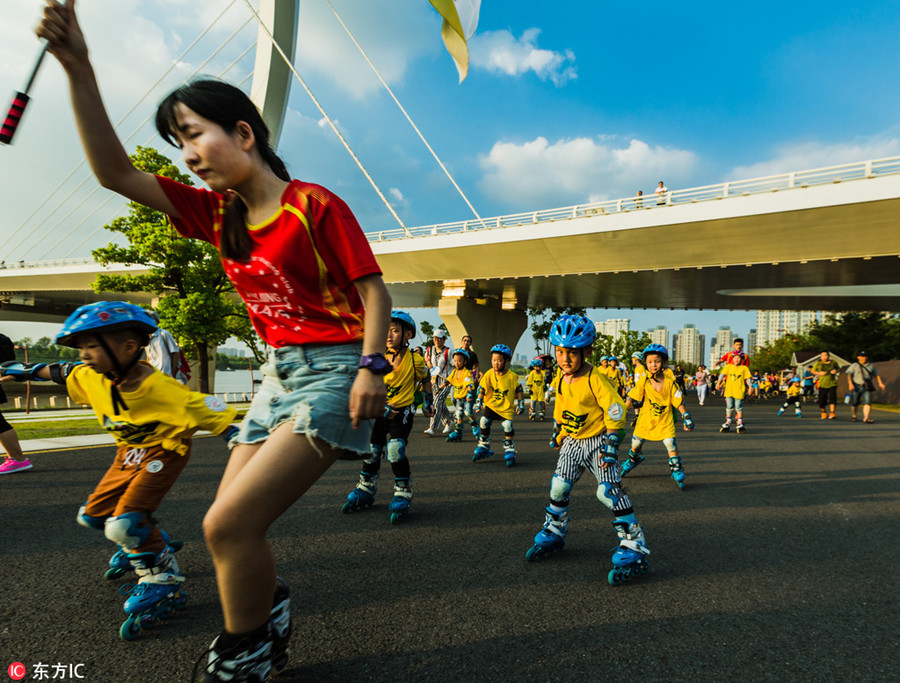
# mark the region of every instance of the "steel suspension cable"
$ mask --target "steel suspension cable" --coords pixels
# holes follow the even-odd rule
[[[124,116],[120,118],[115,127],[120,126],[138,107],[147,97],[172,71],[185,55],[193,49],[197,44],[225,15],[238,0],[232,0],[219,14],[185,49],[165,72],[144,94]],[[25,227],[28,223],[53,197],[86,162],[83,158],[56,186],[19,226],[11,232],[9,237],[0,244],[0,248],[4,247],[19,231]],[[71,192],[50,212],[49,217],[72,196]],[[31,232],[35,232],[48,218],[44,218]],[[249,23],[249,20],[242,25],[240,30]],[[234,36],[233,34],[226,42],[230,41]],[[14,246],[20,246],[21,240]],[[80,188],[84,183],[82,182],[76,190]]]
[[[437,154],[407,112],[385,80],[382,75],[343,20],[333,5],[330,0],[325,0],[328,4],[338,21],[373,71],[430,153],[433,157],[472,212],[485,228],[487,227],[484,221]]]
[[[274,37],[270,30],[248,0],[244,0],[245,4],[256,19],[260,27],[265,32],[291,72],[303,88],[321,114],[374,189],[390,212],[403,230],[406,236],[411,236],[407,227],[384,195],[379,187],[338,129],[331,118],[326,112]]]

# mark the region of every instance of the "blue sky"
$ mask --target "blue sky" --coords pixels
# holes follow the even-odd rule
[[[661,178],[674,189],[900,154],[899,93],[891,74],[900,60],[900,6],[897,2],[691,3],[611,3],[485,2],[471,47],[470,75],[461,85],[439,38],[440,20],[426,0],[332,0],[336,8],[480,214],[485,217],[650,192]],[[463,220],[473,216],[359,55],[323,0],[301,2],[299,71],[408,226]],[[218,75],[255,40],[255,25],[240,28],[250,15],[242,1],[237,1],[170,73],[166,73],[194,38],[230,4],[225,0],[185,3],[178,0],[83,0],[78,4],[104,96],[115,121],[135,106],[119,130],[123,136],[140,129],[128,146],[150,144],[175,157],[142,121],[153,113],[155,103],[236,31],[237,35],[201,72]],[[85,255],[108,239],[101,227],[122,207],[80,169],[65,180],[82,158],[59,66],[48,58],[33,92],[33,100],[14,145],[0,151],[4,228],[0,237],[0,258],[33,260]],[[295,83],[279,148],[294,175],[326,185],[343,196],[368,231],[397,225],[303,91]],[[38,46],[31,33],[42,3],[22,0],[7,7],[0,31],[0,69],[7,93],[22,86]],[[635,328],[696,323],[707,335],[726,323],[744,335],[754,323],[753,313],[598,311],[595,318],[630,317]],[[223,76],[239,84],[252,70],[252,50]],[[421,311],[419,317],[437,319],[433,312]]]

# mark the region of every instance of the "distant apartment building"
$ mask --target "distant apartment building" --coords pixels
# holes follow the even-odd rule
[[[788,334],[794,333],[803,334],[811,328],[813,324],[824,317],[824,312],[810,311],[793,311],[759,310],[757,314],[757,334],[756,343],[757,347],[763,347]]]
[[[630,319],[609,319],[605,321],[599,321],[594,324],[598,335],[606,335],[616,338],[620,333],[629,331],[630,327]]]
[[[658,326],[648,332],[648,336],[650,337],[651,343],[663,345],[668,349],[669,345],[669,336],[667,328],[664,326]]]
[[[700,334],[695,325],[691,324],[685,324],[680,333],[673,335],[672,353],[676,363],[689,363],[695,365],[702,364],[704,356],[705,336]]]
[[[736,336],[729,326],[721,326],[717,332],[715,340],[711,345],[709,359],[709,367],[714,368],[719,362],[722,356],[733,348],[733,343]]]
[[[751,353],[755,351],[758,347],[758,342],[757,331],[755,328],[750,330],[745,347]]]

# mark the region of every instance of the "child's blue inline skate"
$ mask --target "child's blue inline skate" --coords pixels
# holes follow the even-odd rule
[[[290,598],[288,585],[284,579],[277,577],[277,583],[271,613],[272,637],[272,661],[273,673],[277,673],[284,669],[287,663],[289,655],[289,644],[291,632]]]
[[[129,559],[129,554],[120,547],[109,560],[109,568],[105,573],[105,578],[109,580],[114,580],[133,570],[133,568]],[[168,550],[172,553],[179,551],[183,546],[183,542],[179,540],[172,541],[169,536],[164,530],[160,530],[164,541]]]
[[[671,476],[681,490],[684,490],[685,483],[685,475],[681,458],[680,456],[669,457],[669,465]]]
[[[620,478],[624,477],[644,460],[644,458],[641,454],[630,451],[628,457],[622,464],[620,470]]]
[[[650,569],[645,557],[651,553],[645,544],[643,532],[633,514],[626,517],[614,519],[613,525],[620,539],[620,545],[613,550],[612,559],[613,568],[608,575],[608,581],[611,586],[615,586],[645,575]]]
[[[181,572],[175,559],[167,548],[156,555],[152,552],[133,554],[131,562],[136,573],[140,578],[138,584],[127,584],[120,587],[119,592],[129,596],[124,605],[124,611],[129,615],[119,630],[120,638],[127,640],[133,640],[145,629],[153,628],[157,620],[171,616],[175,610],[180,610],[185,607],[187,595],[181,588],[185,578]]]
[[[494,452],[489,448],[490,442],[479,435],[478,444],[474,452],[472,459],[474,463],[492,456]]]
[[[514,467],[517,463],[517,453],[513,439],[505,438],[504,441],[504,462],[507,467]]]
[[[388,508],[391,515],[391,523],[396,524],[409,513],[412,494],[409,477],[396,477],[394,481],[394,496],[389,504]]]
[[[364,472],[360,472],[360,476],[359,483],[348,495],[347,501],[342,505],[342,513],[348,513],[367,508],[373,505],[374,501],[374,497],[377,491],[377,485],[378,473],[371,475]]]
[[[449,442],[462,442],[462,422],[456,424],[456,426],[452,432],[447,436],[446,441]]]
[[[568,512],[555,513],[548,507],[546,511],[545,522],[542,529],[534,536],[534,544],[526,553],[526,561],[532,561],[556,553],[564,548],[568,529]]]

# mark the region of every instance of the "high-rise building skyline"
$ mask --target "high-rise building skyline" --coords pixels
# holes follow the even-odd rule
[[[703,356],[705,336],[700,334],[695,325],[691,324],[685,324],[680,333],[673,335],[673,348],[672,352],[676,363],[689,363],[695,365],[700,365],[703,361]]]
[[[597,333],[613,337],[617,337],[620,333],[629,331],[630,327],[630,319],[606,319],[608,320],[595,322],[595,326]]]
[[[669,335],[667,327],[660,325],[648,332],[648,334],[652,343],[661,345],[669,349]]]
[[[757,310],[756,346],[750,347],[750,351],[760,347],[766,346],[785,335],[793,333],[802,334],[809,330],[815,322],[824,318],[825,313],[816,311],[795,311]]]

